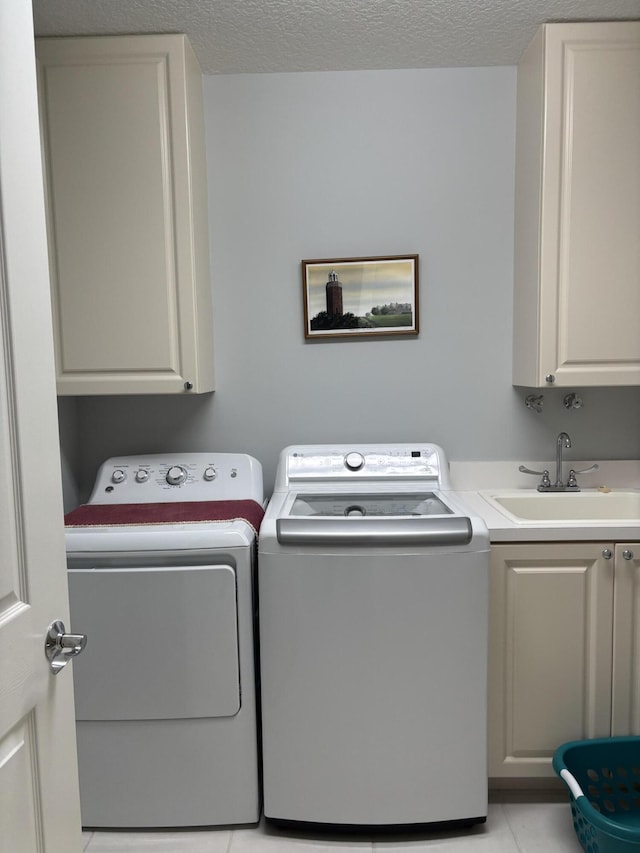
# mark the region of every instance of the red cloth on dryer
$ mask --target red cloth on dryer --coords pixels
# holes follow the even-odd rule
[[[64,519],[66,527],[101,526],[118,526],[198,523],[207,522],[211,523],[238,520],[243,520],[250,524],[257,534],[264,514],[264,508],[254,500],[218,501],[121,504],[84,504],[67,514]]]

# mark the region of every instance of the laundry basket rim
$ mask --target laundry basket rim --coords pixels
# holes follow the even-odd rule
[[[613,737],[586,739],[566,742],[557,748],[553,756],[552,763],[555,772],[561,777],[561,770],[568,770],[575,779],[575,769],[571,766],[572,758],[579,757],[584,762],[588,757],[589,753],[601,748],[622,746],[627,745],[637,747],[637,759],[634,759],[634,766],[640,767],[640,736],[615,736]],[[569,789],[571,801],[584,819],[598,829],[616,840],[640,844],[640,827],[632,828],[603,814],[594,807],[584,792],[582,796],[575,798]],[[620,761],[616,760],[613,764],[618,765]],[[597,763],[602,764],[601,758]],[[582,787],[578,778],[577,783]]]

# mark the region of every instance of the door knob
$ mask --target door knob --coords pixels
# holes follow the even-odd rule
[[[634,557],[634,552],[629,549],[627,549],[623,551],[623,558],[628,561],[632,560]]]
[[[64,668],[71,658],[80,654],[86,646],[88,636],[84,634],[67,634],[64,623],[58,619],[49,626],[45,640],[45,654],[50,663],[50,668],[53,674],[57,674]]]

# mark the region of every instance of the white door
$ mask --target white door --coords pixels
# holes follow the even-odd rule
[[[56,412],[45,223],[39,138],[31,4],[29,0],[1,0],[0,5],[0,853],[80,853],[81,842],[71,665],[52,676],[43,650],[48,625],[59,618],[69,627]]]

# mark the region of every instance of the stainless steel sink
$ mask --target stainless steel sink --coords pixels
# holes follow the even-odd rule
[[[542,493],[531,490],[500,492],[481,492],[483,498],[506,516],[518,521],[546,521],[553,522],[570,521],[583,522],[640,521],[640,490],[584,491],[577,493]]]

